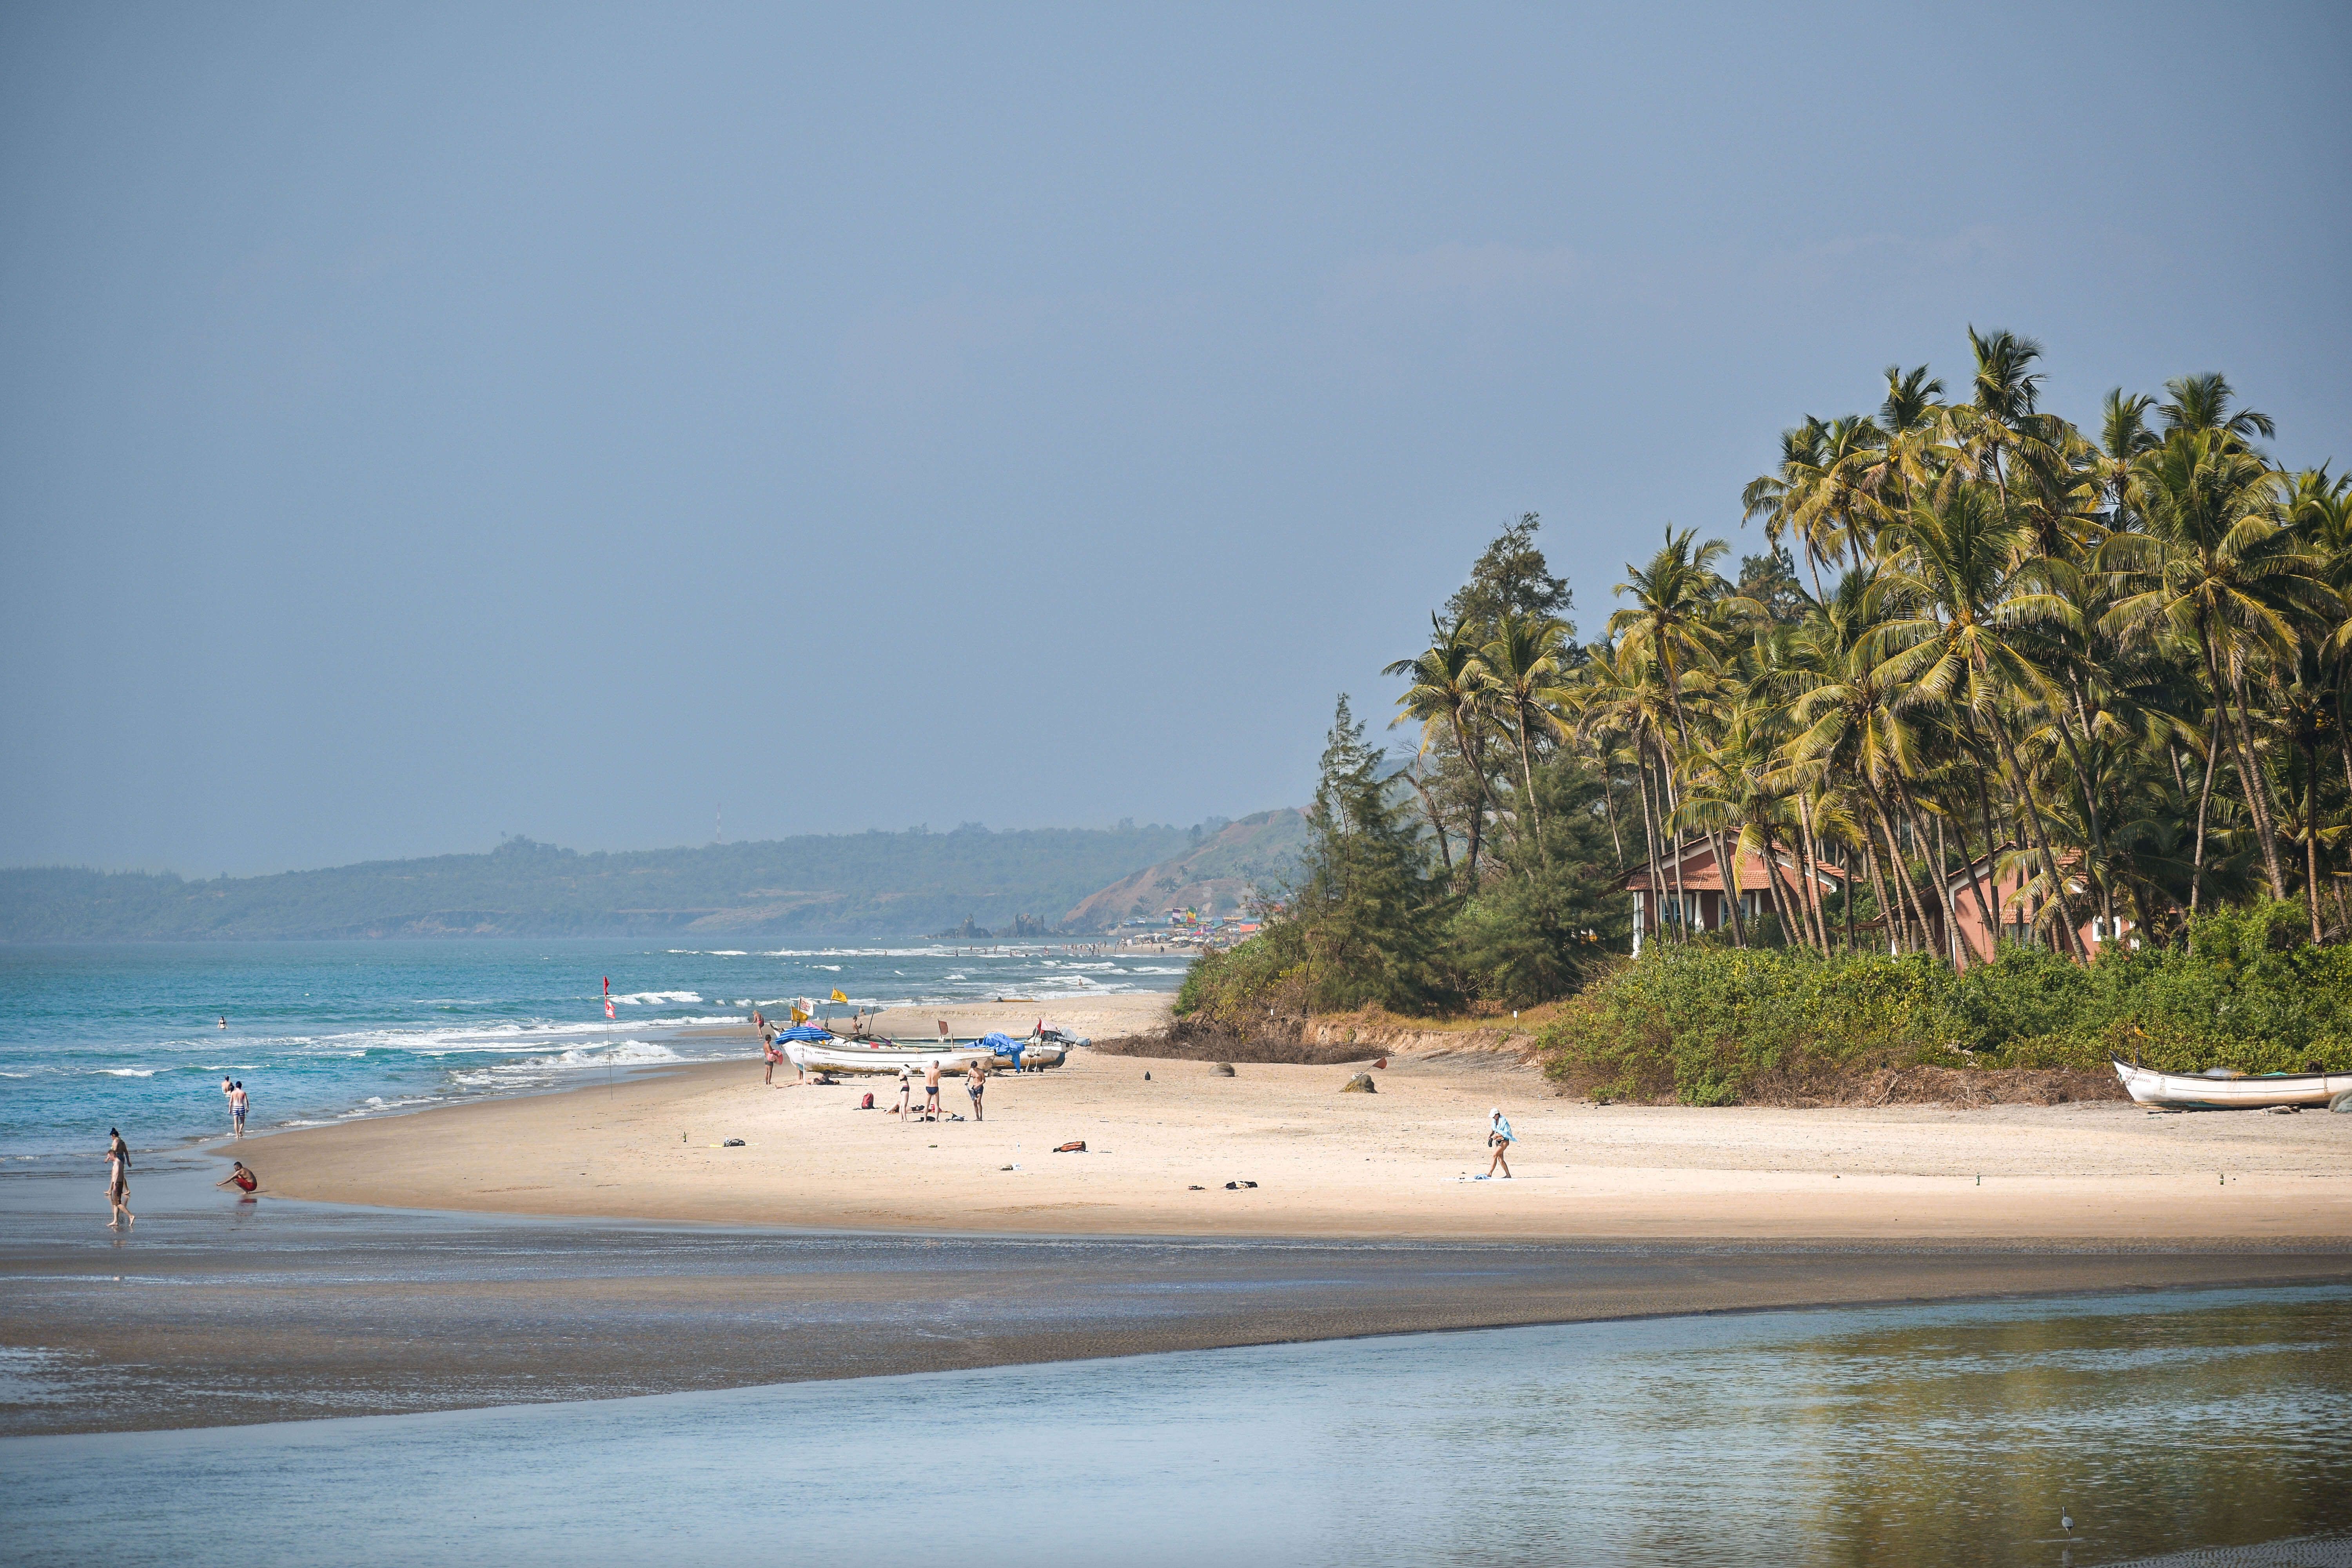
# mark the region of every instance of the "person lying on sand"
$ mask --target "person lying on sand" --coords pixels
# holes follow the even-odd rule
[[[1499,1165],[1504,1179],[1511,1179],[1507,1158],[1507,1148],[1517,1140],[1500,1108],[1491,1110],[1487,1141],[1493,1153],[1488,1173],[1476,1179],[1489,1179]]]
[[[257,1175],[238,1161],[233,1162],[234,1169],[230,1175],[215,1184],[217,1188],[236,1185],[248,1199],[257,1189]]]

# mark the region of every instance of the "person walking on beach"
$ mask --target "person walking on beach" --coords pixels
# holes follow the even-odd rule
[[[108,1227],[126,1226],[135,1221],[135,1215],[127,1208],[130,1152],[117,1131],[109,1150],[109,1179],[108,1193],[111,1214]]]
[[[257,1189],[257,1175],[240,1161],[233,1162],[234,1169],[231,1174],[216,1184],[216,1188],[236,1185],[243,1195],[242,1201],[251,1201],[254,1194]]]
[[[1512,1179],[1507,1158],[1507,1149],[1517,1139],[1500,1107],[1490,1110],[1487,1142],[1493,1152],[1488,1173],[1476,1179],[1490,1179],[1498,1166],[1504,1179]]]
[[[983,1121],[982,1103],[987,1075],[987,1064],[982,1060],[975,1060],[967,1068],[966,1087],[971,1104],[972,1117],[975,1123]]]
[[[926,1101],[924,1110],[924,1121],[935,1121],[944,1114],[940,1096],[941,1068],[939,1059],[931,1058],[926,1075]]]
[[[235,1084],[231,1078],[225,1074],[220,1087],[225,1101],[231,1111],[233,1126],[235,1125]]]
[[[911,1104],[912,1077],[910,1068],[902,1065],[899,1070],[898,1114],[902,1124],[907,1121]]]
[[[230,1099],[233,1116],[234,1135],[240,1140],[245,1134],[249,1103],[248,1097],[240,1079],[236,1080],[233,1087]]]

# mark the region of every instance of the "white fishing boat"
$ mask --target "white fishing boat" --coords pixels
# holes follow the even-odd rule
[[[2352,1072],[2249,1075],[2217,1068],[2197,1075],[2168,1074],[2138,1067],[2114,1058],[2113,1065],[2134,1102],[2179,1110],[2255,1110],[2286,1106],[2325,1108],[2339,1098],[2352,1094]]]
[[[994,1051],[985,1047],[958,1047],[952,1042],[939,1044],[911,1043],[879,1037],[848,1038],[829,1036],[822,1040],[792,1037],[800,1031],[787,1031],[777,1038],[777,1046],[797,1068],[835,1072],[895,1074],[904,1068],[920,1076],[936,1060],[944,1074],[961,1076],[975,1062],[986,1059],[993,1065]]]

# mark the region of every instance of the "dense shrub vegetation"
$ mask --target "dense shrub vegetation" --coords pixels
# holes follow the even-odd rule
[[[2004,947],[1996,962],[1958,972],[1925,954],[1822,956],[1806,949],[1743,950],[1714,942],[1660,944],[1616,966],[1569,1003],[1540,1040],[1549,1073],[1601,1098],[1676,1099],[1691,1104],[1728,1104],[1762,1087],[1906,1065],[2104,1068],[2111,1055],[2183,1073],[2220,1065],[2245,1071],[2352,1070],[2352,945],[2312,946],[2296,903],[2268,901],[2199,918],[2181,946],[2111,951],[2087,968],[2042,948]]]

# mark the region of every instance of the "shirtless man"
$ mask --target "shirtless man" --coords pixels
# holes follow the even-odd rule
[[[233,1130],[236,1122],[235,1110],[235,1084],[231,1078],[225,1075],[221,1084],[221,1089],[226,1102],[232,1113]]]
[[[249,1100],[241,1080],[236,1080],[234,1085],[230,1096],[235,1136],[240,1140],[245,1133]]]
[[[974,1122],[984,1121],[982,1103],[987,1076],[987,1063],[983,1060],[975,1060],[966,1068],[966,1087]]]
[[[233,1162],[234,1169],[230,1176],[216,1184],[216,1187],[236,1186],[243,1195],[241,1201],[252,1201],[252,1196],[257,1189],[257,1175],[240,1162]]]
[[[926,1075],[926,1100],[923,1118],[927,1121],[939,1120],[944,1113],[940,1097],[941,1080],[941,1069],[940,1060],[934,1058],[929,1061]]]

